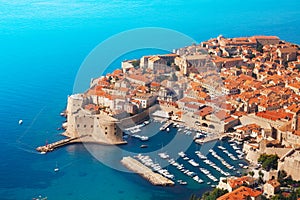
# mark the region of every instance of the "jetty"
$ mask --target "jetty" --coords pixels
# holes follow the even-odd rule
[[[43,153],[50,152],[62,146],[73,143],[78,142],[78,139],[80,139],[89,135],[81,135],[83,136],[68,138],[54,142],[54,143],[47,144],[43,146],[40,146],[36,148],[37,151]]]
[[[172,121],[168,121],[159,129],[162,130],[166,130],[173,122]]]
[[[214,134],[216,135],[205,137],[207,138],[199,139],[195,139],[195,142],[199,144],[200,144],[212,141],[219,140],[219,139],[224,137],[225,136],[227,135],[225,134]]]
[[[158,186],[173,186],[175,183],[171,180],[165,177],[160,174],[154,172],[149,168],[137,160],[129,156],[127,157],[123,157],[121,161],[121,162],[125,167],[134,172],[138,174],[147,180],[152,184]]]

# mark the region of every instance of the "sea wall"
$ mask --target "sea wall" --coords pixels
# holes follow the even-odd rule
[[[292,149],[288,148],[274,148],[270,147],[272,148],[265,148],[264,151],[256,150],[247,149],[247,151],[244,147],[243,151],[246,152],[246,160],[247,160],[253,163],[257,164],[258,160],[258,159],[260,156],[261,155],[265,153],[265,154],[272,155],[276,154],[280,158],[286,154],[286,153]]]
[[[157,104],[153,106],[152,106],[140,113],[133,116],[122,119],[120,119],[120,121],[119,125],[121,129],[125,129],[129,127],[135,126],[137,124],[141,123],[146,120],[150,118],[150,114],[156,111],[161,109],[159,105]]]
[[[135,159],[131,157],[123,157],[123,158],[121,161],[121,162],[125,167],[134,172],[138,174],[149,181],[151,183],[154,185],[167,186],[173,186],[174,184],[175,183],[167,178],[166,178],[159,174],[154,172],[149,168],[144,165]]]

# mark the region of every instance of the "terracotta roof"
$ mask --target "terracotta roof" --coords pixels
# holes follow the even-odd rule
[[[256,113],[256,117],[257,116],[267,119],[275,121],[277,120],[284,119],[288,119],[288,120],[292,119],[293,115],[290,113],[285,112],[281,110],[276,110],[278,111],[265,111]]]
[[[195,115],[199,115],[199,116],[203,117],[207,115],[212,113],[213,112],[213,108],[209,106],[207,106],[203,108],[196,112],[195,111]]]
[[[243,186],[241,186],[241,187],[235,190],[220,197],[216,200],[246,200],[250,198],[248,197],[257,197],[261,195],[262,193],[262,192]]]
[[[151,87],[159,87],[160,85],[160,83],[156,82],[151,82],[150,86],[151,84]]]
[[[216,111],[215,116],[221,120],[224,120],[230,117],[230,115],[226,112],[227,111],[221,110],[217,112]]]
[[[190,104],[189,103],[185,106],[188,108],[198,110],[199,108],[199,106],[198,105]]]
[[[245,183],[253,181],[253,178],[246,176],[242,176],[244,177],[237,177],[228,179],[228,184],[229,184],[231,188],[235,188],[244,184]]]
[[[275,187],[279,187],[280,185],[280,184],[277,180],[273,179],[274,180],[270,180],[266,182],[271,185],[275,188]]]
[[[290,47],[286,48],[281,48],[277,50],[280,51],[282,53],[296,53],[297,52],[297,48],[295,47]]]
[[[251,38],[258,40],[256,39],[260,39],[263,40],[261,39],[265,40],[276,39],[280,40],[279,39],[277,36],[254,36]]]

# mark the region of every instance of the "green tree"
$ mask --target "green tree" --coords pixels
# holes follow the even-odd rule
[[[134,68],[138,68],[140,64],[140,60],[134,60],[131,62],[134,67]]]
[[[174,65],[174,67],[176,71],[180,71],[180,69],[178,65]]]
[[[256,50],[262,53],[263,53],[263,45],[259,43],[258,44]]]
[[[284,183],[284,179],[287,177],[287,173],[283,170],[280,170],[278,174],[278,180],[282,185]]]
[[[251,172],[250,170],[249,175],[253,177],[254,176],[254,172],[252,170]]]
[[[219,197],[229,192],[226,190],[221,189],[217,188],[216,187],[213,191],[204,193],[201,199],[206,200],[215,200]]]
[[[271,169],[277,169],[278,163],[278,159],[280,158],[276,155],[271,155],[263,154],[259,157],[258,162],[260,162],[262,164],[262,168],[268,171]]]
[[[199,198],[194,194],[192,194],[190,198],[190,200],[200,200],[200,198]]]

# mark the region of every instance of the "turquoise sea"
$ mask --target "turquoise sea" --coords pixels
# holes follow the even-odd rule
[[[226,1],[221,0],[161,1],[154,0],[124,1],[91,0],[87,1],[56,1],[26,0],[12,1],[0,0],[0,7],[0,146],[0,199],[31,199],[40,195],[56,200],[63,199],[188,199],[191,193],[201,194],[210,187],[192,184],[170,188],[154,187],[135,174],[120,172],[110,168],[98,161],[87,151],[83,145],[71,145],[45,155],[38,154],[33,150],[36,146],[60,139],[60,133],[57,129],[65,119],[58,115],[65,108],[67,96],[73,92],[73,85],[78,69],[89,52],[101,42],[117,33],[131,29],[147,27],[159,27],[171,29],[184,33],[199,42],[222,34],[227,37],[259,35],[276,35],[285,40],[300,44],[300,4],[299,0],[281,1],[268,0],[264,1],[242,1],[238,0]],[[137,58],[144,54],[162,53],[154,49],[133,52],[120,58],[108,67],[108,72],[120,66],[118,62],[126,58]],[[103,152],[104,157],[118,163],[118,158],[114,156],[109,146],[93,146],[99,152]],[[176,130],[172,129],[170,135],[149,140],[149,147],[168,142],[168,137],[175,136]],[[129,145],[122,147],[131,151],[138,151],[140,144],[133,140]],[[192,144],[188,151],[191,154],[200,147]],[[57,162],[61,170],[57,174],[53,171]],[[18,125],[19,118],[24,120],[23,126]],[[102,67],[108,66],[99,66],[99,72]],[[158,125],[153,122],[152,126]],[[102,74],[95,74],[96,77]]]

